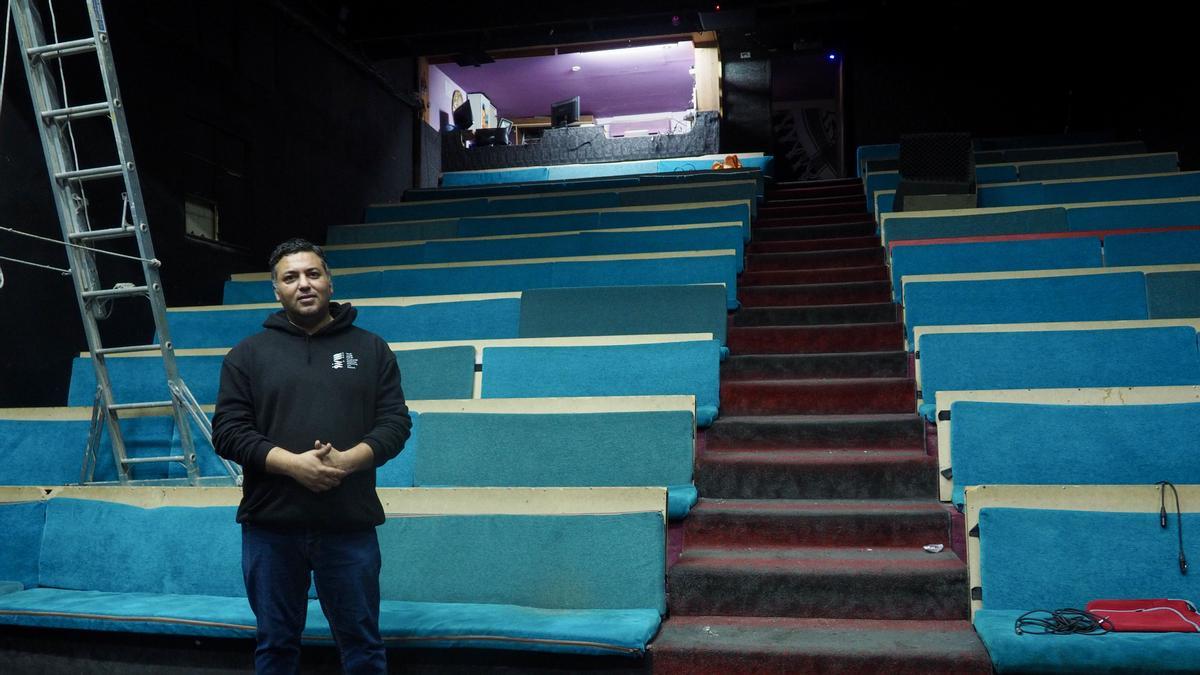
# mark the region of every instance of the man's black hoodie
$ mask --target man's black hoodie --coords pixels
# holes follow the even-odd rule
[[[411,432],[411,421],[400,384],[400,374],[393,354],[381,337],[352,325],[358,311],[346,304],[330,303],[332,322],[311,335],[291,323],[283,310],[273,314],[264,322],[264,330],[238,343],[224,359],[213,425],[213,443],[219,455],[243,466],[243,496],[237,515],[238,522],[286,530],[346,531],[368,529],[384,523],[384,513],[376,493],[374,468],[347,475],[339,486],[325,492],[313,492],[289,477],[266,472],[266,455],[275,446],[298,453],[313,449],[316,439],[343,451],[363,441],[373,449],[376,468],[398,454]]]

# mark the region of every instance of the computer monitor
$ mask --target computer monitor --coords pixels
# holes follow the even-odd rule
[[[464,131],[469,129],[473,126],[474,122],[472,109],[470,101],[466,101],[453,111],[453,119],[454,127],[458,130]]]
[[[511,127],[494,127],[475,130],[474,145],[477,147],[507,145],[511,145],[510,134]]]
[[[575,96],[571,98],[553,103],[551,107],[551,126],[555,128],[565,127],[570,125],[579,121],[580,113],[580,96]]]

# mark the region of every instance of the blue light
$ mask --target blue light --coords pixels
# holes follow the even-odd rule
[[[830,52],[827,56],[828,60],[833,61],[837,59],[836,53]]]

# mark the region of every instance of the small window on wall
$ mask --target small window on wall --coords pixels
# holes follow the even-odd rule
[[[214,241],[219,239],[218,209],[216,203],[205,199],[189,195],[185,200],[185,231],[187,235]]]

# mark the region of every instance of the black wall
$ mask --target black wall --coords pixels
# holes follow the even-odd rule
[[[848,154],[858,145],[896,142],[902,133],[931,130],[968,131],[978,136],[1079,133],[1103,133],[1117,140],[1145,140],[1154,151],[1179,150],[1183,168],[1200,168],[1200,135],[1194,122],[1200,112],[1200,94],[1188,64],[1194,61],[1194,39],[1176,10],[1152,2],[1105,11],[1059,9],[1048,3],[1033,9],[1019,5],[979,6],[968,12],[949,3],[933,3],[923,8],[897,4],[845,34]]]
[[[389,81],[369,70],[307,19],[298,3],[223,0],[107,2],[106,13],[150,224],[169,306],[218,304],[229,272],[264,270],[266,254],[276,242],[294,235],[322,241],[328,225],[360,221],[366,204],[397,200],[413,182],[414,114],[395,84],[404,84],[403,64],[391,63]],[[70,281],[56,274],[0,261],[8,283],[0,291],[0,369],[0,405],[61,405],[65,400],[71,356],[86,347]],[[15,40],[11,48],[0,140],[0,225],[60,237]],[[149,338],[153,328],[145,300],[120,301],[104,325],[106,343]],[[218,204],[221,244],[184,236],[184,199],[189,194]],[[66,267],[62,250],[0,231],[0,254]],[[115,227],[121,201],[102,196],[120,188],[89,187],[94,227]],[[82,127],[76,130],[83,163],[112,151],[106,126]],[[76,57],[68,76],[72,103],[95,99],[95,83],[74,74],[92,57]],[[125,263],[103,260],[101,270],[103,284],[135,279],[136,269]],[[57,8],[61,38],[82,36],[86,29],[61,6]]]

